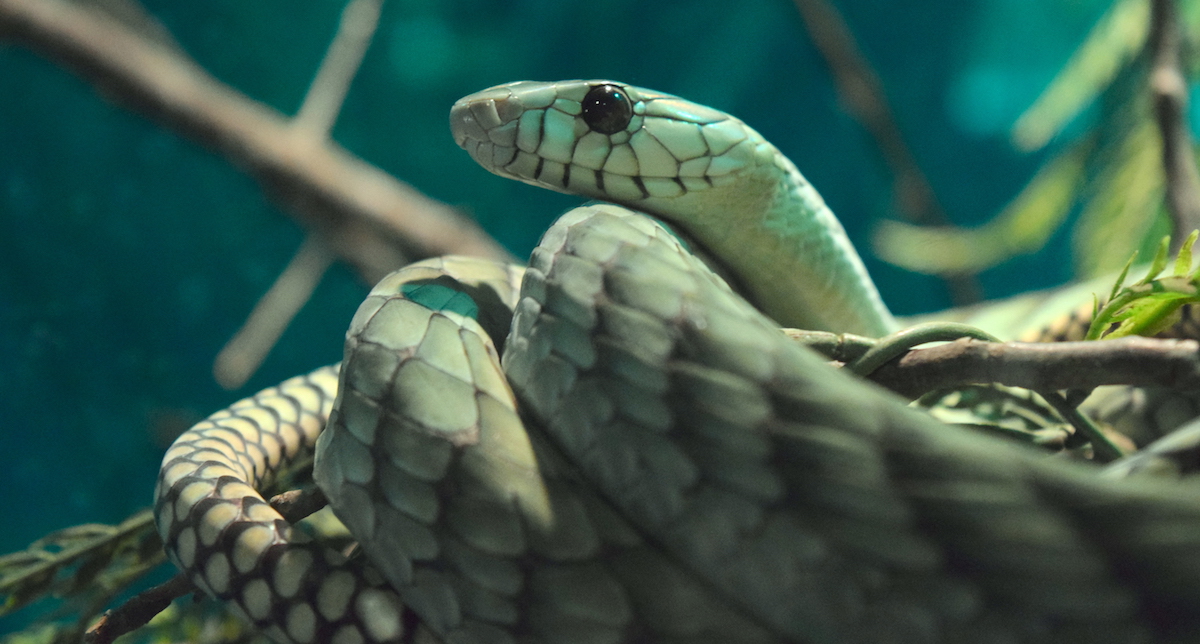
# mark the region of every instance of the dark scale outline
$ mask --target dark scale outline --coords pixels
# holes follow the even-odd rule
[[[641,199],[647,199],[651,196],[649,192],[645,186],[641,174],[636,174],[631,176],[632,180],[641,193],[642,194]]]

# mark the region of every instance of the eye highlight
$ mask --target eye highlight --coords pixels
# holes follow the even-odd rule
[[[633,115],[633,105],[627,93],[619,86],[611,84],[603,84],[594,87],[587,93],[581,103],[581,116],[592,130],[602,134],[613,134],[624,130],[629,124]]]

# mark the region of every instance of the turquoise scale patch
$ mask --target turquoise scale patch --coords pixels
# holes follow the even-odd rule
[[[400,293],[410,300],[433,311],[448,311],[477,320],[479,319],[479,309],[474,299],[465,293],[452,287],[432,281],[420,281],[403,284]]]

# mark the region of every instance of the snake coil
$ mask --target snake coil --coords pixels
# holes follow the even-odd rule
[[[200,586],[279,642],[673,642],[1200,642],[1200,492],[1192,482],[1105,478],[1086,465],[1053,460],[1001,440],[939,425],[887,393],[835,370],[793,342],[686,247],[679,232],[698,241],[758,304],[784,285],[749,286],[753,264],[729,259],[711,238],[725,228],[733,246],[749,243],[705,210],[691,229],[680,198],[732,208],[745,183],[761,193],[765,176],[782,182],[767,202],[800,196],[804,221],[781,221],[772,209],[753,230],[789,233],[821,225],[832,216],[791,165],[738,120],[666,95],[603,81],[505,85],[464,99],[453,111],[456,139],[491,170],[560,189],[596,192],[672,221],[673,229],[637,210],[597,203],[569,211],[549,229],[525,269],[463,258],[427,260],[384,279],[363,302],[349,327],[344,362],[283,383],[225,409],[185,433],[167,453],[158,483],[157,520],[172,559]],[[314,477],[366,556],[347,558],[301,536],[266,505],[259,493],[281,469],[316,452]],[[815,277],[826,262],[838,278],[796,307],[776,304],[772,315],[821,320],[831,311],[848,311],[866,329],[892,325],[871,286],[846,297],[833,291],[858,289],[860,264],[837,228],[820,232],[801,274]],[[630,122],[595,112],[602,104],[629,102]]]

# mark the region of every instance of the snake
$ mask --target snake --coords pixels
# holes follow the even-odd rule
[[[837,369],[781,332],[780,325],[878,336],[898,327],[835,216],[790,160],[736,117],[671,95],[612,81],[512,82],[465,97],[450,109],[453,137],[481,166],[499,175],[596,200],[566,212],[546,231],[525,267],[451,255],[422,261],[391,274],[373,288],[348,324],[343,361],[285,381],[217,412],[181,435],[165,454],[155,493],[155,523],[171,559],[197,587],[276,642],[619,643],[866,642],[1200,642],[1200,492],[1190,480],[1108,476],[1091,464],[1052,458],[1010,441],[940,424],[894,395]],[[342,550],[285,521],[262,496],[311,458],[313,478],[357,544]]]

